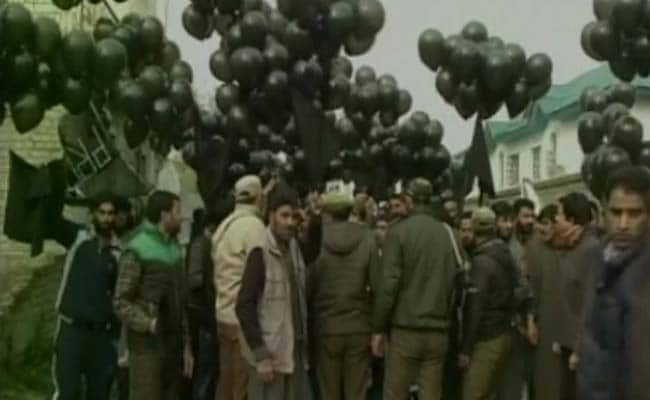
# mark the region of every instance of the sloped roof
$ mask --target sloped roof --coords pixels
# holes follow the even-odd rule
[[[547,94],[532,105],[532,109],[523,117],[507,121],[486,121],[486,130],[492,143],[500,143],[518,139],[544,130],[553,116],[578,114],[580,110],[579,102],[582,93],[587,87],[605,88],[619,81],[611,72],[607,65],[603,65],[579,76],[566,84],[558,85],[553,85]],[[637,94],[650,95],[650,78],[643,78],[637,77],[631,83],[637,90]]]

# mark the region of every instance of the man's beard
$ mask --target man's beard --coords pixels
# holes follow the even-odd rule
[[[98,236],[106,237],[110,237],[112,235],[113,231],[113,226],[109,224],[103,224],[96,221],[93,223],[95,231]]]

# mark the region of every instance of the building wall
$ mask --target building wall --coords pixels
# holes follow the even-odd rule
[[[580,173],[583,157],[577,138],[577,116],[559,118],[551,121],[543,132],[534,134],[512,141],[497,143],[490,156],[490,160],[497,191],[502,191],[517,187],[522,180],[527,178],[536,182]],[[632,114],[640,120],[646,127],[650,126],[650,99],[645,97],[637,99],[637,105],[632,109]],[[519,180],[514,186],[508,182],[508,158],[515,154],[519,154]],[[541,146],[541,174],[540,179],[534,179],[533,172],[533,161],[532,150],[537,146]],[[650,139],[650,134],[647,129],[644,133],[644,139]],[[504,163],[502,171],[501,164],[501,155],[503,155]],[[556,139],[556,146],[552,145],[554,135]]]

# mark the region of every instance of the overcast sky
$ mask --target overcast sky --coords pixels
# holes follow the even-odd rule
[[[420,62],[417,52],[417,40],[420,32],[432,26],[446,35],[460,32],[465,23],[471,20],[478,20],[485,23],[491,35],[501,36],[506,42],[516,42],[522,45],[528,53],[547,52],[554,61],[554,83],[564,83],[583,72],[596,66],[595,62],[583,54],[580,45],[580,32],[587,22],[594,19],[591,6],[592,2],[587,0],[385,0],[383,4],[386,10],[386,24],[370,52],[353,60],[357,66],[368,64],[374,67],[378,74],[390,73],[396,76],[400,85],[410,91],[414,100],[413,110],[423,110],[443,122],[446,132],[444,142],[454,153],[469,145],[473,125],[471,121],[464,121],[453,108],[444,103],[435,90],[435,75]],[[184,58],[193,65],[195,73],[195,88],[202,97],[211,96],[218,82],[209,73],[208,62],[210,53],[219,46],[217,35],[202,43],[190,37],[182,28],[181,13],[190,0],[164,0],[157,2],[158,13],[167,25],[167,34],[181,46]],[[494,118],[503,119],[507,118],[506,112],[502,112]]]

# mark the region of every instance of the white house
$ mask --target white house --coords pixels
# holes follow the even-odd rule
[[[580,97],[585,88],[591,87],[604,88],[618,81],[606,65],[589,71],[565,84],[553,86],[548,94],[534,104],[522,117],[509,121],[486,121],[485,128],[489,146],[490,162],[496,190],[499,197],[513,197],[519,195],[521,181],[527,179],[533,182],[544,202],[551,201],[559,194],[573,190],[584,190],[580,177],[583,154],[579,146],[577,136],[577,121],[582,112],[580,108]],[[632,114],[640,120],[645,127],[650,127],[650,79],[638,78],[631,83],[636,89],[637,98]],[[650,139],[650,134],[646,128],[644,139]]]

